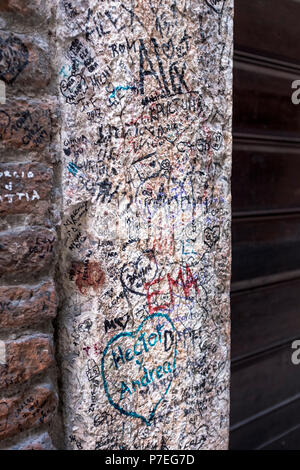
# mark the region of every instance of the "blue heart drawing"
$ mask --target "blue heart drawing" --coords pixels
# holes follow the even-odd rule
[[[146,317],[135,332],[125,332],[117,334],[109,341],[104,350],[101,362],[101,373],[104,385],[104,389],[110,404],[122,414],[131,417],[141,419],[147,426],[151,426],[151,421],[158,407],[170,389],[176,364],[176,357],[177,353],[176,344],[176,331],[173,323],[167,314],[160,313],[156,313]],[[128,411],[118,403],[123,399],[123,395],[127,394],[131,395],[142,386],[148,389],[150,383],[163,378],[164,374],[168,377],[168,383],[161,395],[150,411],[148,416],[144,416],[136,411]],[[131,386],[122,381],[119,389],[120,397],[119,402],[113,399],[109,390],[109,384],[107,366],[109,364],[109,369],[116,373],[117,380],[121,380],[123,376],[118,370],[127,365],[131,362],[139,365],[139,373],[143,366],[144,375],[141,380],[134,380],[131,376]],[[162,366],[156,366],[152,369],[147,370],[147,361],[145,355],[160,344],[163,353],[166,353],[173,349],[173,355],[171,361],[165,360]],[[121,342],[122,338],[135,340],[133,348],[128,348],[128,340],[125,348]],[[148,330],[143,331],[143,327],[150,325],[152,326],[152,331],[146,340],[145,336]],[[111,364],[104,362],[111,352]],[[155,350],[155,359],[160,360],[161,355]],[[167,325],[169,329],[164,331],[164,338],[162,334],[163,325]],[[154,333],[153,320],[158,320],[155,329]],[[112,381],[112,386],[116,387],[116,383]],[[168,349],[166,347],[169,340]],[[164,324],[160,324],[163,320]],[[153,367],[153,360],[151,364]]]

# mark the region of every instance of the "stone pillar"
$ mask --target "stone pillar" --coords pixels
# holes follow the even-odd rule
[[[55,273],[57,238],[57,228],[60,222],[57,200],[59,171],[55,156],[55,132],[57,124],[57,94],[56,74],[52,72],[51,58],[53,54],[52,32],[55,28],[51,3],[38,0],[5,0],[0,2],[0,248],[0,449],[52,449],[60,443],[56,412],[58,397],[56,386],[56,370],[55,366],[52,322],[56,315],[57,298],[54,284]]]
[[[231,217],[230,175],[231,171],[232,0],[75,0],[71,2],[60,0],[57,12],[57,61],[62,119],[61,139],[63,203],[61,266],[63,306],[59,319],[59,334],[66,447],[71,449],[226,449],[228,440],[230,320],[229,308]]]

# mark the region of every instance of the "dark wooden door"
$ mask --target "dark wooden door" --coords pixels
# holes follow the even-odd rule
[[[292,104],[292,82],[300,78],[300,0],[235,0],[235,21],[233,151],[232,191],[233,197],[233,258],[232,291],[232,356],[230,449],[300,449],[300,366],[293,365],[291,361],[293,339],[300,339],[300,107]]]

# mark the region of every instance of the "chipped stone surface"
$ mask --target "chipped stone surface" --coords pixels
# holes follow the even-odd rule
[[[36,451],[45,450],[55,450],[50,437],[48,433],[44,433],[37,437],[35,436],[31,438],[12,447],[11,450],[38,450]]]
[[[230,178],[231,170],[232,0],[114,0],[79,0],[71,2],[60,1],[57,12],[58,68],[62,119],[61,137],[63,201],[62,241],[63,307],[60,317],[60,348],[67,449],[223,449],[227,447],[229,407],[229,341],[230,225],[231,211]]]

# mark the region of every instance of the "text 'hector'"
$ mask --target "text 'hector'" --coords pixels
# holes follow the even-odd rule
[[[158,407],[165,397],[170,388],[176,363],[176,339],[174,326],[167,314],[156,313],[147,317],[140,325],[135,332],[124,332],[114,336],[108,343],[104,351],[101,363],[102,378],[106,394],[111,405],[124,415],[142,419],[148,426]]]

